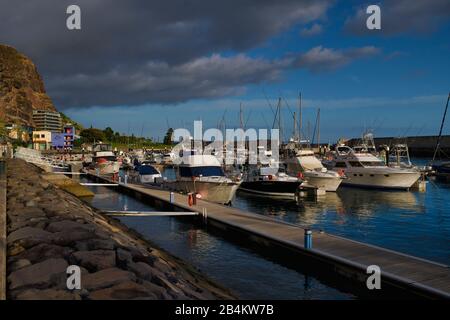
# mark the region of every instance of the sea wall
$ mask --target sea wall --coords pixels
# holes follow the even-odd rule
[[[232,294],[206,278],[190,266],[144,240],[140,235],[129,229],[118,221],[102,215],[79,199],[61,189],[44,178],[45,173],[40,169],[21,160],[15,159],[7,161],[7,299],[14,299],[222,299],[233,298]],[[81,267],[81,290],[67,290],[67,268],[70,264]]]

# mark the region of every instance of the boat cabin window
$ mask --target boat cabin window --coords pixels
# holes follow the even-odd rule
[[[139,174],[150,175],[159,174],[159,172],[152,166],[146,165],[142,165],[144,166],[140,166],[138,170],[139,172]]]
[[[365,161],[361,162],[364,167],[369,167],[380,166],[384,166],[384,163],[381,161]]]
[[[209,176],[224,176],[224,174],[222,168],[217,166],[211,166],[189,167],[183,167],[179,166],[179,172],[181,177],[191,177],[196,176],[194,177],[204,176],[202,177]]]
[[[363,167],[363,165],[358,161],[349,161],[350,166],[353,167]]]
[[[114,156],[101,156],[96,158],[100,159],[104,159],[108,161],[117,161],[117,158]]]
[[[341,168],[345,168],[347,167],[345,162],[339,161],[337,163],[336,161],[335,167]]]
[[[94,144],[93,150],[97,152],[98,152],[112,151],[112,146],[108,144],[96,144],[95,146]]]

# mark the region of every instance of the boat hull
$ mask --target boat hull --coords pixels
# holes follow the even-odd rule
[[[155,179],[160,178],[161,178],[161,176],[160,174],[148,175],[144,175],[140,174],[139,176],[139,180],[140,182],[145,184],[148,183],[155,183]]]
[[[391,173],[387,174],[375,173],[369,173],[349,172],[345,172],[347,178],[343,180],[342,185],[348,186],[369,188],[388,189],[407,190],[411,188],[417,181],[420,177],[420,172]]]
[[[339,176],[323,176],[311,174],[308,174],[306,171],[304,174],[305,180],[307,180],[308,184],[318,188],[330,192],[336,192],[336,191],[342,182],[344,180]]]
[[[190,192],[199,194],[202,200],[206,200],[212,202],[223,204],[230,204],[233,200],[235,196],[237,190],[239,186],[239,183],[232,182],[226,183],[221,182],[191,181],[172,181],[168,182],[165,182],[165,186],[173,190],[186,193],[190,193]]]
[[[109,162],[104,162],[96,163],[95,168],[99,170],[99,174],[104,175],[108,175],[118,173],[120,169],[120,164],[119,162],[107,161]]]

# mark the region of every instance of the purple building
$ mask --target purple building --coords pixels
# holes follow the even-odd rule
[[[51,144],[52,148],[59,149],[63,149],[65,146],[65,142],[64,137],[65,137],[64,133],[51,132]]]
[[[65,125],[63,129],[64,141],[64,148],[67,149],[73,149],[74,145],[75,135],[75,127],[70,125]]]

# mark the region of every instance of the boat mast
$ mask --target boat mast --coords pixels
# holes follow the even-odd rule
[[[319,152],[320,154],[320,108],[318,108],[317,121],[318,131],[317,140],[317,144]]]
[[[441,123],[439,134],[436,145],[432,161],[434,161],[437,153],[440,146],[441,139],[443,127],[445,122],[446,115],[447,113],[450,96],[450,92],[449,92],[445,109],[443,117]]]
[[[243,129],[244,129],[243,111],[242,108],[242,101],[240,104],[240,117],[239,115],[240,121],[240,128]]]
[[[278,125],[280,133],[281,139],[281,143],[283,143],[283,136],[282,127],[281,110],[281,97],[279,97],[278,106],[279,104],[279,112]]]
[[[293,115],[293,136],[294,142],[297,138],[297,124],[296,113],[294,110]]]
[[[302,99],[302,95],[300,91],[299,93],[299,128],[298,137],[300,147],[301,145],[301,141],[302,123],[302,103],[301,105]]]

